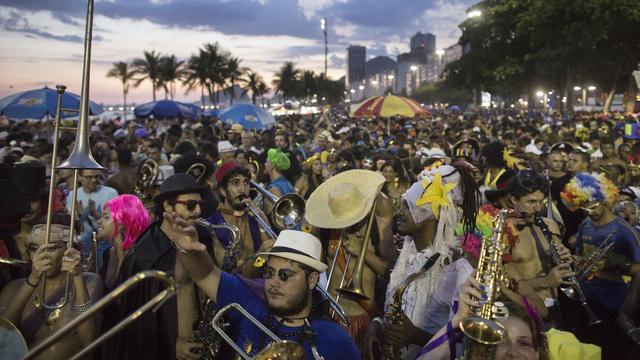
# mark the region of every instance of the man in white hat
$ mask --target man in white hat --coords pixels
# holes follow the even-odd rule
[[[226,141],[219,141],[218,144],[218,151],[221,165],[222,165],[233,160],[234,160],[237,148],[230,143],[231,142],[224,140]]]
[[[311,234],[293,230],[282,230],[271,251],[260,254],[268,258],[262,266],[264,285],[256,293],[242,278],[222,271],[214,265],[203,244],[199,242],[196,230],[192,225],[170,213],[165,213],[164,217],[175,230],[172,240],[179,252],[179,257],[190,276],[196,283],[220,308],[236,302],[282,339],[295,341],[302,344],[307,358],[312,358],[312,348],[316,348],[318,353],[326,360],[335,359],[359,359],[360,355],[354,342],[344,330],[328,316],[325,300],[314,289],[318,283],[319,275],[328,268],[321,260],[322,246],[319,240]],[[269,338],[245,317],[232,317],[231,322],[238,334],[234,342],[250,356],[254,356],[273,341]]]
[[[374,222],[368,243],[368,250],[365,256],[365,264],[362,276],[362,288],[368,300],[349,299],[345,297],[340,297],[340,302],[349,318],[349,333],[358,344],[372,318],[381,313],[374,299],[377,294],[383,297],[384,289],[376,288],[377,276],[385,277],[394,260],[393,237],[391,230],[392,211],[390,201],[380,191],[386,179],[380,173],[367,170],[349,170],[327,179],[311,194],[307,202],[305,218],[309,224],[319,229],[320,238],[328,244],[327,255],[327,264],[336,257],[335,266],[328,281],[330,285],[328,290],[335,298],[344,273],[346,272],[345,285],[355,273],[356,264],[360,255],[370,213],[377,199]],[[342,246],[336,255],[336,250],[342,237]],[[380,210],[389,207],[386,211]],[[380,216],[383,211],[385,215]]]

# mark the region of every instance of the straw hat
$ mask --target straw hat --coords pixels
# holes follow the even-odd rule
[[[370,211],[373,204],[386,179],[380,173],[367,170],[349,170],[329,178],[318,187],[311,195],[307,201],[305,219],[311,225],[322,228],[337,229],[351,226],[362,220]]]
[[[322,246],[320,241],[313,235],[305,232],[293,230],[282,230],[272,248],[267,252],[260,253],[257,255],[276,256],[292,260],[306,265],[321,273],[325,271],[329,267],[321,261],[322,251]]]

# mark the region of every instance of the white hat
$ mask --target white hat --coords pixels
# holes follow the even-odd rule
[[[154,185],[158,186],[162,184],[164,180],[171,176],[175,174],[175,173],[174,169],[172,165],[160,165],[158,175],[154,181]]]
[[[308,266],[321,273],[325,271],[329,267],[321,261],[322,251],[322,246],[320,241],[313,235],[305,232],[293,230],[282,230],[270,251],[257,254],[264,255],[281,257],[301,263]]]
[[[537,155],[541,155],[542,153],[542,151],[534,144],[527,144],[525,148],[525,153],[531,153]]]
[[[218,144],[218,152],[219,154],[227,152],[232,152],[236,150],[236,146],[235,148],[229,141],[219,141]]]
[[[331,177],[316,188],[307,201],[305,217],[306,221],[313,226],[330,229],[339,229],[351,226],[362,220],[371,210],[373,203],[386,179],[378,172],[367,170],[349,170]]]

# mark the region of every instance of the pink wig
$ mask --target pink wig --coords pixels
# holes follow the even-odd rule
[[[150,224],[150,216],[143,204],[136,196],[125,194],[112,199],[105,203],[104,209],[109,209],[114,223],[114,232],[112,238],[122,229],[124,229],[124,237],[122,246],[125,251],[132,247],[139,236]]]

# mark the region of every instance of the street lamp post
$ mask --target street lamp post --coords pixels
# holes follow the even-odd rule
[[[394,76],[393,74],[389,74],[388,73],[387,78],[391,83],[391,86],[392,92],[395,91],[394,80]]]
[[[324,78],[326,81],[327,77],[327,68],[328,48],[327,19],[322,17],[321,22],[321,28],[323,32],[324,38]]]
[[[418,69],[419,68],[415,65],[409,66],[412,73],[412,80],[411,91],[411,95],[413,95],[415,91],[416,83],[416,72]]]
[[[442,57],[445,53],[446,52],[442,49],[439,49],[435,52],[437,56],[438,54],[438,76],[437,74],[438,80],[441,78],[442,70]]]

